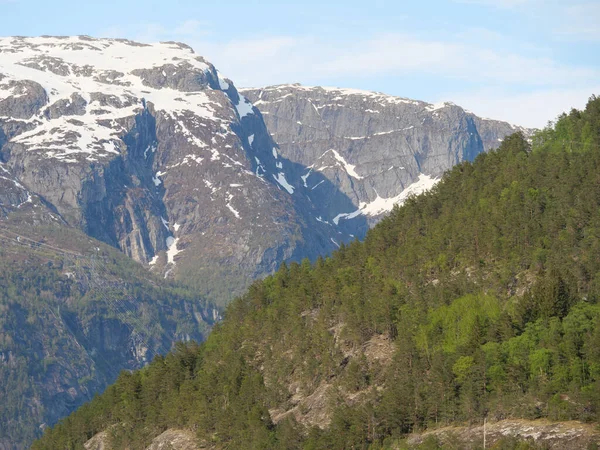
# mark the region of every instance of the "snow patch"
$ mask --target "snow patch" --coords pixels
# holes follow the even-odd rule
[[[395,205],[402,205],[411,195],[418,195],[431,189],[440,180],[424,174],[420,174],[418,180],[410,185],[397,196],[389,198],[381,198],[378,193],[376,199],[369,203],[361,202],[357,210],[350,213],[342,213],[333,218],[333,222],[338,225],[340,219],[352,219],[359,215],[376,216],[391,211]]]
[[[228,90],[230,86],[228,82],[224,79],[218,71],[217,70],[219,84],[220,88],[224,91]]]
[[[253,107],[249,100],[247,98],[240,94],[239,96],[240,98],[238,104],[236,105],[236,109],[240,118],[240,120],[244,117],[248,115],[253,114]]]
[[[294,192],[294,187],[288,183],[283,172],[280,172],[276,175],[278,176],[274,175],[273,176],[275,179],[289,194],[293,194]]]
[[[176,264],[174,259],[176,255],[180,253],[182,251],[177,248],[177,244],[179,240],[179,238],[174,238],[173,236],[169,236],[166,240],[167,250],[167,262],[174,265]]]
[[[330,149],[324,153],[321,157],[322,157],[329,152],[332,152],[336,160],[344,169],[348,175],[359,180],[364,178],[356,173],[355,169],[356,165],[349,164],[335,149]],[[331,166],[324,166],[316,170],[320,171],[330,167]]]
[[[231,204],[231,200],[232,200],[234,196],[232,194],[226,193],[228,194],[226,207],[232,212],[237,219],[239,219],[241,218],[239,213]]]

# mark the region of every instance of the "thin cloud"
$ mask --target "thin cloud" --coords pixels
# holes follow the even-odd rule
[[[242,39],[214,40],[205,24],[199,21],[190,20],[170,29],[154,24],[144,24],[128,28],[128,37],[142,41],[181,40],[192,46],[197,53],[205,57],[238,86],[260,86],[298,82],[305,84],[336,85],[340,79],[373,81],[373,90],[381,90],[377,84],[382,78],[423,77],[443,81],[446,86],[460,85],[472,86],[473,95],[448,91],[444,99],[463,104],[477,113],[539,128],[562,111],[585,101],[597,88],[600,70],[592,67],[566,65],[524,46],[513,46],[509,40],[496,33],[476,29],[449,37],[443,41],[407,33],[386,33],[357,39],[350,45],[344,40],[324,44],[318,36],[253,36]],[[111,33],[119,34],[117,29],[111,29]],[[479,32],[483,39],[476,39]],[[522,94],[523,90],[534,93]],[[410,96],[410,92],[400,94]]]
[[[526,127],[537,128],[542,128],[547,125],[548,121],[554,121],[561,113],[570,111],[571,108],[583,109],[592,94],[600,95],[600,84],[577,88],[562,88],[544,89],[523,93],[516,93],[500,88],[488,88],[475,91],[449,93],[445,100],[451,100],[478,115],[506,121]]]

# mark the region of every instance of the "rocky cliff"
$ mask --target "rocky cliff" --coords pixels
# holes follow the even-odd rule
[[[504,137],[517,131],[529,134],[528,130],[502,122],[480,118],[452,103],[435,104],[360,90],[303,86],[296,84],[241,90],[262,113],[282,156],[307,169],[304,173],[296,174],[295,182],[308,188],[307,193],[315,204],[319,204],[321,217],[334,225],[360,233],[355,224],[347,223],[365,216],[371,224],[377,221],[396,204],[401,203],[412,193],[419,193],[432,187],[445,171],[461,161],[472,160],[480,153],[497,147]],[[325,177],[331,184],[320,184],[322,180],[317,175]]]
[[[368,227],[408,195],[430,188],[447,168],[490,148],[516,128],[507,124],[481,119],[452,104],[436,105],[369,92],[290,85],[239,92],[231,81],[222,77],[212,65],[183,44],[171,42],[151,45],[112,39],[81,37],[1,38],[0,43],[0,163],[21,188],[11,182],[3,203],[23,204],[25,192],[39,195],[40,202],[63,222],[117,248],[161,276],[186,281],[210,298],[226,303],[255,279],[271,272],[282,262],[326,254],[356,237],[362,238]]]
[[[200,290],[213,298],[229,299],[253,279],[273,271],[282,261],[325,254],[337,247],[331,239],[351,239],[317,220],[309,203],[287,183],[286,174],[294,165],[277,157],[274,144],[257,109],[238,93],[232,82],[220,77],[215,68],[182,43],[145,45],[123,40],[100,40],[83,37],[5,38],[0,41],[0,159],[22,187],[40,195],[65,223],[115,247],[165,277],[193,279]],[[23,202],[12,193],[11,203]]]

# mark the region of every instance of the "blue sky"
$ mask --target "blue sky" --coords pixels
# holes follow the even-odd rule
[[[186,42],[210,61],[239,87],[299,82],[303,84],[359,88],[433,102],[452,101],[482,116],[506,120],[520,125],[541,127],[571,106],[581,108],[592,93],[600,94],[600,0],[542,0],[354,1],[215,1],[80,1],[0,0],[1,35],[61,35],[84,34],[101,37],[123,37],[143,41],[176,40]]]

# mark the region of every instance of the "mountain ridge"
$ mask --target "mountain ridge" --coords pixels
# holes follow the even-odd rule
[[[352,201],[354,209],[335,209],[336,192],[329,192],[324,196],[331,199],[321,215],[329,221],[342,222],[347,226],[350,220],[361,216],[366,218],[371,226],[375,223],[397,203],[405,199],[410,192],[419,193],[431,187],[445,171],[463,160],[472,160],[477,154],[496,148],[503,137],[518,131],[529,137],[533,131],[503,122],[480,118],[451,102],[437,104],[362,90],[341,88],[288,84],[241,90],[261,111],[267,125],[283,156],[306,167],[308,171],[299,176],[305,186],[309,178],[317,172],[321,173]],[[314,182],[310,188],[317,188]]]

